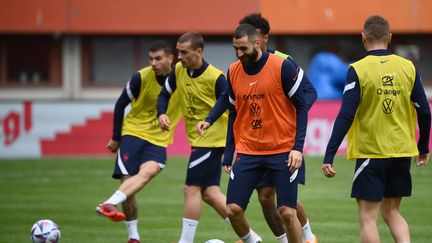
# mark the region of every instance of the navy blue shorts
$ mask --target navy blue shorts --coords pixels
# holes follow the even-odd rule
[[[287,206],[295,209],[297,205],[297,199],[298,171],[292,174],[289,170],[287,163],[289,152],[271,155],[256,155],[238,154],[238,158],[232,168],[232,171],[228,185],[227,194],[227,204],[235,203],[246,210],[249,200],[254,189],[258,184],[264,175],[269,176],[274,183],[273,184],[276,190],[277,202],[278,207],[283,206]]]
[[[269,176],[269,173],[266,173],[263,177],[258,183],[256,187],[257,188],[270,187],[274,187],[274,184],[271,176]],[[298,183],[304,185],[305,185],[305,174],[306,166],[304,158],[303,157],[303,161],[301,167],[299,168],[297,178],[298,176]]]
[[[197,186],[205,188],[211,186],[219,186],[220,182],[221,172],[222,166],[221,166],[224,149],[223,147],[215,148],[211,148],[193,147],[191,153],[188,165],[187,173],[186,177],[185,184],[191,186]]]
[[[410,170],[411,162],[411,158],[406,158],[370,159],[357,159],[352,189],[351,197],[364,200],[373,201],[381,201],[383,197],[396,197],[411,196],[412,184]]]
[[[112,177],[116,179],[120,179],[123,176],[127,175],[132,176],[138,173],[141,165],[142,164],[148,161],[155,161],[160,164],[161,169],[165,167],[166,159],[167,161],[166,151],[165,147],[158,146],[140,138],[128,135],[126,135],[121,137],[120,147],[117,153],[117,157],[114,170]]]

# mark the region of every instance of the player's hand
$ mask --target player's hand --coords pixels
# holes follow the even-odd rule
[[[199,135],[203,136],[205,131],[206,130],[210,127],[210,123],[209,123],[205,121],[199,121],[196,126],[196,130]]]
[[[335,176],[336,174],[336,172],[333,167],[333,163],[329,164],[325,163],[322,166],[322,170],[323,172],[326,177],[331,178]]]
[[[418,166],[416,167],[422,166],[427,164],[429,159],[429,153],[425,154],[420,154],[419,156],[414,158],[415,165]]]
[[[231,174],[232,166],[228,165],[224,165],[223,167],[225,172],[229,175]]]
[[[110,140],[106,146],[105,146],[110,152],[115,153],[116,153],[119,147],[119,142],[112,139],[110,139]]]
[[[293,173],[298,169],[300,168],[302,163],[303,157],[301,151],[291,150],[288,157],[287,166],[288,166],[291,173]]]
[[[169,117],[165,114],[161,114],[159,117],[159,122],[160,128],[164,131],[169,131],[170,127],[170,122]]]

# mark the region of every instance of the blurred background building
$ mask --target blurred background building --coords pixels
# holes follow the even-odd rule
[[[240,18],[252,12],[261,12],[271,23],[270,47],[290,54],[305,70],[318,90],[320,99],[336,100],[341,96],[345,74],[348,64],[365,56],[360,34],[365,18],[378,13],[389,20],[393,38],[390,50],[413,61],[422,76],[429,98],[432,90],[432,1],[428,0],[332,0],[220,0],[216,1],[198,0],[0,0],[0,141],[15,136],[17,127],[24,127],[19,131],[26,131],[26,124],[19,119],[12,126],[6,118],[10,118],[11,104],[22,106],[19,112],[24,118],[26,110],[25,101],[35,105],[61,102],[61,107],[83,105],[76,113],[100,101],[105,110],[110,111],[123,86],[133,72],[146,65],[148,44],[157,39],[165,39],[172,42],[174,47],[177,38],[183,33],[191,30],[201,32],[205,39],[204,58],[225,72],[235,58],[232,46],[232,33]],[[107,119],[107,127],[111,127],[111,120]],[[111,136],[108,130],[105,137]],[[33,117],[40,117],[30,112]]]
[[[147,47],[149,42],[162,38],[172,41],[174,46],[179,35],[187,31],[194,30],[204,34],[206,43],[205,58],[224,71],[235,58],[231,45],[231,34],[241,17],[252,12],[260,12],[270,21],[271,29],[270,46],[290,54],[309,73],[312,60],[318,52],[332,52],[344,62],[348,63],[361,58],[364,54],[360,34],[365,17],[374,14],[380,14],[389,19],[394,35],[391,50],[412,60],[422,75],[426,86],[432,86],[432,2],[428,0],[365,0],[360,2],[352,0],[253,0],[243,1],[221,0],[217,1],[195,0],[121,0],[0,0],[0,100],[45,99],[79,100],[100,99],[115,99],[119,93],[119,89],[134,71],[147,64]]]

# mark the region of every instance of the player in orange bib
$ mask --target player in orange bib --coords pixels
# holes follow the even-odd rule
[[[264,216],[270,228],[277,239],[281,243],[286,243],[287,239],[283,222],[276,207],[275,198],[275,191],[272,180],[269,176],[264,176],[257,185],[256,188],[258,196]],[[269,39],[270,25],[267,19],[263,17],[260,13],[252,13],[240,19],[239,24],[249,24],[255,27],[258,33],[258,37],[261,41],[261,45],[260,47],[263,52],[269,52],[285,58],[293,64],[298,66],[295,62],[292,57],[284,53],[268,48],[267,44]],[[197,132],[201,134],[213,124],[223,113],[228,107],[228,94],[224,93],[218,100],[215,106],[209,114],[205,121],[201,121],[197,123]],[[311,228],[303,205],[298,200],[297,205],[297,215],[302,227],[302,239],[304,243],[317,243],[318,241]],[[299,183],[305,185],[305,163],[303,163],[299,170],[297,177],[299,177]],[[233,158],[225,156],[224,159],[224,164],[230,164]],[[316,93],[311,93],[312,97],[316,97]]]
[[[226,155],[232,156],[234,144],[238,154],[234,166],[224,164],[224,169],[230,173],[227,196],[227,204],[228,214],[233,228],[239,237],[246,243],[253,243],[257,242],[252,234],[248,223],[244,215],[250,197],[257,184],[263,176],[270,176],[276,189],[278,209],[283,219],[288,235],[289,242],[301,242],[301,227],[296,215],[297,197],[298,170],[302,164],[302,152],[306,131],[308,110],[316,98],[316,91],[304,74],[303,70],[294,62],[267,52],[263,52],[260,48],[261,41],[255,28],[248,24],[242,24],[234,31],[233,45],[239,60],[231,65],[227,74],[228,80],[229,100],[232,106],[229,120]]]

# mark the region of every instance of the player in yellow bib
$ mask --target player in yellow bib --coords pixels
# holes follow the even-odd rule
[[[156,41],[150,45],[149,56],[150,66],[144,68],[135,73],[127,83],[116,103],[114,113],[114,122],[113,135],[106,148],[117,155],[113,178],[121,179],[121,185],[111,197],[96,208],[97,212],[115,222],[121,221],[125,219],[129,237],[128,243],[139,243],[140,239],[137,226],[137,203],[134,195],[140,190],[165,167],[166,159],[166,147],[173,142],[173,131],[164,132],[160,129],[157,117],[156,102],[163,85],[172,68],[173,55],[170,44],[164,41]],[[175,126],[181,115],[171,105],[167,110]],[[123,119],[125,107],[130,104],[131,108],[128,114]],[[123,212],[119,211],[115,206],[122,202]],[[176,95],[172,95],[175,100]]]
[[[380,16],[371,16],[366,20],[362,34],[362,39],[367,52],[366,57],[352,64],[348,70],[341,108],[334,125],[332,133],[323,162],[322,169],[325,176],[333,178],[336,174],[333,165],[334,156],[344,137],[348,133],[348,144],[347,155],[348,159],[356,159],[356,163],[351,196],[357,200],[360,223],[360,234],[361,242],[380,242],[377,226],[378,214],[380,210],[384,220],[388,226],[395,242],[411,242],[408,224],[400,213],[400,205],[403,197],[411,196],[412,186],[410,168],[411,157],[416,157],[416,165],[420,166],[426,164],[429,158],[429,139],[431,116],[429,105],[422,84],[420,76],[416,71],[412,62],[389,52],[387,47],[391,39],[388,21]],[[416,118],[416,113],[420,132],[420,136],[417,145],[415,140]]]
[[[202,200],[214,208],[221,217],[228,221],[225,203],[226,197],[220,190],[221,162],[225,144],[227,124],[227,114],[223,115],[204,136],[198,135],[195,130],[195,126],[198,121],[204,119],[215,103],[217,99],[225,88],[227,81],[221,71],[205,61],[202,57],[204,45],[203,37],[198,32],[187,32],[178,39],[177,44],[178,57],[179,61],[170,75],[161,92],[158,102],[158,115],[161,128],[165,130],[172,130],[172,119],[167,110],[167,105],[175,103],[176,108],[181,111],[185,120],[187,136],[192,149],[189,161],[184,189],[185,200],[182,232],[179,243],[193,243],[194,238],[201,212],[201,204]],[[178,102],[172,100],[174,90],[179,96]]]

